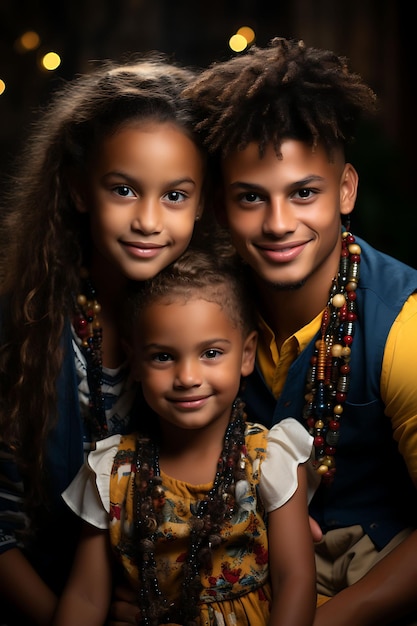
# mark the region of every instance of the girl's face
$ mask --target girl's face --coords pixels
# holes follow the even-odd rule
[[[183,130],[171,123],[148,122],[144,124],[132,124],[125,126],[102,141],[92,157],[85,187],[78,203],[78,209],[90,215],[91,235],[93,244],[92,265],[94,272],[111,273],[118,272],[126,278],[141,281],[152,277],[174,260],[185,250],[191,238],[195,221],[202,211],[202,189],[204,174],[204,159],[198,148]]]
[[[242,329],[233,323],[225,308],[194,295],[187,300],[161,300],[146,306],[136,323],[132,360],[132,371],[136,379],[141,381],[143,392],[148,403],[161,418],[161,429],[209,429],[220,425],[225,428],[229,420],[232,404],[239,391],[241,376],[247,376],[253,370],[256,346],[256,332],[251,333],[246,339],[243,335]]]

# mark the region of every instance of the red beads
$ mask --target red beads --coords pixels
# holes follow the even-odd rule
[[[352,233],[344,232],[342,236],[341,255],[338,274],[331,285],[328,303],[324,310],[321,325],[321,337],[315,344],[314,353],[310,360],[310,369],[306,384],[306,403],[303,413],[309,431],[313,436],[315,455],[314,466],[325,484],[329,484],[333,481],[336,470],[334,457],[339,437],[341,425],[340,420],[349,387],[351,369],[350,364],[350,355],[357,318],[356,302],[361,250]]]

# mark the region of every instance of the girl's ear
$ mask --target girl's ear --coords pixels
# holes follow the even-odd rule
[[[247,376],[252,373],[255,365],[256,352],[258,335],[257,331],[252,331],[246,338],[244,342],[243,349],[242,357],[241,374],[243,377]]]
[[[87,193],[84,184],[78,180],[76,181],[73,179],[71,182],[71,196],[78,212],[83,213],[87,213],[88,211]]]
[[[354,167],[350,163],[346,163],[341,177],[340,192],[340,214],[345,215],[350,214],[354,208],[357,196],[358,184],[358,174]]]

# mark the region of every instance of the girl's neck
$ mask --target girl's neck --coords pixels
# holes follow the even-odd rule
[[[120,309],[126,290],[128,279],[116,268],[104,258],[98,255],[93,255],[92,261],[88,269],[89,274],[97,294],[97,298],[102,308],[103,314],[108,317],[114,317]]]
[[[171,477],[195,485],[211,483],[215,476],[217,464],[223,448],[225,432],[229,422],[229,418],[226,419],[220,419],[204,428],[196,429],[180,429],[166,423],[161,423],[161,439],[159,449],[159,458],[161,470]]]
[[[104,367],[115,369],[121,365],[126,359],[121,340],[120,325],[121,313],[127,284],[128,280],[110,264],[101,257],[99,258],[93,258],[93,262],[88,269],[91,282],[96,292],[96,298],[101,308],[99,316],[102,333],[102,362]]]

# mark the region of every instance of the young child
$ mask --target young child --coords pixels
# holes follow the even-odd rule
[[[295,420],[289,419],[269,431],[258,424],[246,423],[244,406],[238,396],[241,380],[253,370],[256,345],[252,307],[236,262],[219,254],[189,250],[171,266],[135,290],[128,307],[132,350],[132,372],[140,383],[151,412],[137,414],[138,431],[127,436],[115,435],[97,443],[97,447],[64,495],[67,504],[86,521],[70,579],[59,604],[53,626],[102,624],[108,609],[112,567],[108,544],[110,539],[113,556],[122,565],[139,602],[138,624],[155,625],[169,622],[186,626],[200,624],[301,626],[312,624],[315,606],[314,554],[308,519],[306,461],[311,453],[312,438]],[[265,519],[265,508],[268,514],[269,548]]]
[[[349,232],[349,218],[357,200],[358,174],[346,157],[346,147],[354,140],[359,121],[375,111],[375,93],[348,67],[346,59],[331,52],[309,47],[302,42],[277,38],[266,48],[253,47],[249,53],[212,66],[198,76],[189,93],[201,111],[201,131],[221,169],[221,187],[224,193],[224,210],[219,219],[226,225],[255,287],[258,312],[262,321],[257,354],[257,369],[249,379],[244,393],[249,418],[270,426],[292,415],[314,435],[315,466],[323,481],[310,504],[310,514],[320,525],[324,537],[316,546],[317,584],[323,603],[316,612],[314,626],[361,626],[417,623],[416,614],[400,619],[416,607],[417,475],[417,390],[414,359],[417,351],[417,271],[380,252]]]
[[[1,478],[0,507],[0,589],[3,619],[10,604],[10,621],[30,619],[36,624],[48,624],[69,570],[77,535],[78,520],[69,515],[59,496],[75,475],[95,440],[127,430],[135,396],[119,334],[119,315],[128,280],[141,281],[153,276],[182,253],[192,237],[194,224],[202,212],[205,157],[194,131],[194,116],[189,104],[178,96],[193,74],[155,54],[120,66],[107,63],[65,85],[55,96],[40,120],[25,155],[25,161],[11,185],[1,224],[1,315],[0,388]],[[22,516],[22,495],[28,519]]]

